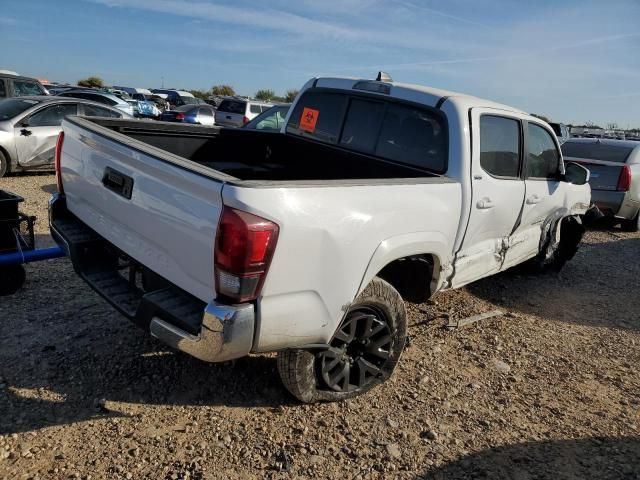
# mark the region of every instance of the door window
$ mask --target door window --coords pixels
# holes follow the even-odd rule
[[[559,165],[560,155],[553,139],[548,131],[540,126],[530,122],[528,124],[528,144],[527,167],[527,178],[550,179],[557,179],[557,174],[559,170]]]
[[[45,93],[43,88],[38,83],[34,82],[14,80],[13,83],[15,96],[25,96],[44,95]]]
[[[84,115],[91,117],[110,117],[121,118],[122,115],[109,109],[88,104],[83,104]]]
[[[503,178],[518,178],[520,170],[520,122],[514,119],[490,115],[482,115],[480,119],[480,162],[482,169],[493,176]]]
[[[5,81],[2,79],[0,79],[0,98],[5,98],[6,96],[6,92]]]
[[[29,126],[33,127],[50,126],[60,126],[65,116],[77,114],[77,104],[60,104],[47,107],[31,115],[29,122]]]

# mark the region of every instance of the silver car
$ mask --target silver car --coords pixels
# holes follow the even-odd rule
[[[120,110],[131,116],[134,116],[134,108],[125,100],[112,93],[89,89],[72,89],[60,93],[56,96],[79,98],[103,104]]]
[[[26,96],[12,98],[0,101],[0,178],[8,173],[32,169],[49,169],[53,166],[55,145],[63,118],[69,115],[78,115],[102,117],[129,118],[129,116],[121,111],[98,103],[79,99],[51,96]]]

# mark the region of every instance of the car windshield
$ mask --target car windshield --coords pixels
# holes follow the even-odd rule
[[[243,127],[247,129],[268,130],[278,131],[284,123],[284,120],[289,109],[289,105],[283,105],[281,106],[275,106],[265,111],[256,117]]]
[[[634,147],[595,143],[565,142],[561,147],[564,156],[568,157],[608,161],[620,163],[625,163]]]
[[[195,97],[181,96],[180,97],[180,98],[185,105],[194,105],[199,103]]]
[[[0,102],[0,121],[8,120],[16,116],[37,104],[41,102],[36,100],[24,99],[20,99],[16,98],[14,99],[7,99]]]
[[[246,102],[233,100],[223,100],[218,108],[218,111],[222,112],[240,114],[244,115],[245,112]]]

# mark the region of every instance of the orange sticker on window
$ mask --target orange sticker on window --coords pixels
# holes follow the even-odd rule
[[[318,118],[319,114],[319,110],[312,109],[307,107],[306,106],[303,110],[299,126],[303,130],[312,133],[315,131],[316,125]]]

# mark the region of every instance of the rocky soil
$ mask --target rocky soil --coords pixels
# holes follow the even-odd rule
[[[16,295],[0,298],[0,479],[116,479],[385,478],[468,479],[640,479],[640,235],[611,230],[588,231],[578,254],[561,273],[532,276],[509,272],[476,283],[464,289],[440,294],[424,305],[409,305],[411,341],[393,378],[364,397],[342,403],[305,406],[295,402],[280,385],[273,355],[253,356],[224,365],[206,364],[168,349],[125,320],[75,276],[66,258],[28,265],[28,283]],[[51,174],[0,178],[0,187],[25,196],[24,211],[38,216],[38,245],[47,246],[46,201],[56,182]],[[449,331],[444,325],[451,321],[500,308],[505,314]]]

